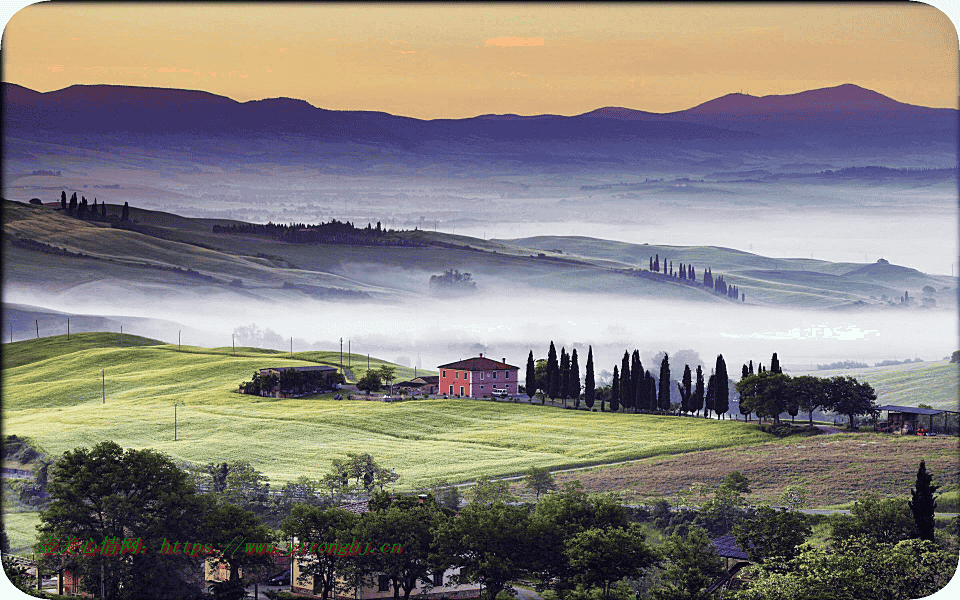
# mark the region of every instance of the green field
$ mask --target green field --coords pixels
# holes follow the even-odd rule
[[[24,512],[20,513],[3,513],[3,526],[9,540],[11,553],[29,554],[28,548],[36,542],[37,538],[36,526],[40,523],[39,513],[35,512]]]
[[[807,371],[811,375],[828,378],[838,375],[855,377],[859,381],[866,381],[876,390],[878,405],[890,404],[904,406],[915,406],[926,404],[938,409],[958,410],[958,380],[960,380],[960,364],[951,363],[947,360],[941,360],[890,366],[855,369]]]
[[[105,347],[86,347],[71,352],[68,344],[55,344],[63,354],[46,354],[30,363],[3,369],[4,433],[28,437],[53,454],[111,439],[125,447],[158,449],[174,458],[197,463],[246,459],[278,484],[305,475],[317,479],[328,471],[332,460],[350,452],[368,452],[401,475],[400,489],[410,489],[439,477],[454,481],[470,480],[478,476],[518,473],[532,466],[556,467],[589,464],[768,441],[770,437],[743,423],[672,417],[599,413],[491,401],[427,399],[386,404],[381,402],[334,400],[328,395],[296,399],[273,399],[236,394],[237,385],[257,369],[272,366],[310,364],[273,351],[239,348],[235,358],[228,349],[189,348],[180,353],[174,345],[117,348],[112,334],[84,334],[102,337]],[[30,340],[7,345],[4,360],[15,361],[17,355],[44,341]],[[178,404],[178,441],[174,442],[174,405]],[[101,399],[101,368],[105,374],[106,403]],[[322,359],[316,352],[295,357]],[[399,367],[398,377],[413,375]]]

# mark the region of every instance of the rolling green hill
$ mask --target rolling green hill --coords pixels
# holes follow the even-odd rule
[[[396,234],[421,246],[383,248],[378,246],[282,243],[262,236],[214,234],[211,227],[228,222],[186,218],[161,212],[131,209],[134,230],[111,228],[105,224],[77,220],[52,209],[4,201],[4,274],[8,285],[60,294],[80,287],[99,293],[108,282],[121,282],[132,293],[192,292],[199,297],[215,292],[225,298],[274,300],[309,297],[340,300],[384,300],[415,299],[429,294],[429,277],[450,268],[472,273],[480,289],[521,285],[543,289],[712,302],[730,302],[706,289],[648,272],[648,258],[656,254],[679,267],[680,262],[696,267],[698,282],[705,267],[745,293],[747,303],[796,307],[876,306],[901,309],[913,307],[947,308],[955,305],[956,278],[926,275],[894,265],[866,265],[802,259],[776,259],[720,247],[651,246],[579,237],[541,237],[496,241],[418,230]],[[906,289],[918,300],[910,306],[892,306],[885,299],[899,298]],[[927,298],[921,290],[925,285],[935,289]]]
[[[936,408],[958,411],[958,381],[960,381],[960,364],[942,360],[889,366],[852,369],[804,371],[817,377],[850,376],[869,383],[877,392],[877,403],[881,405],[888,404],[904,406],[915,406],[926,404]]]
[[[188,348],[179,353],[174,345],[72,348],[61,342],[61,353],[33,351],[29,346],[52,342],[20,341],[18,348],[36,358],[3,370],[4,431],[33,439],[53,454],[110,438],[125,447],[158,449],[177,459],[199,463],[245,458],[276,482],[290,481],[304,474],[316,479],[328,472],[331,460],[349,452],[368,452],[401,475],[401,487],[407,490],[439,477],[458,482],[479,476],[521,472],[532,466],[556,467],[597,463],[766,441],[770,437],[743,423],[688,418],[598,413],[477,400],[435,399],[387,403],[359,400],[333,400],[330,394],[296,399],[273,399],[237,394],[237,384],[260,367],[307,364],[304,359],[332,358],[334,354],[298,353],[293,361],[281,353],[243,348],[233,357],[231,349]],[[178,404],[178,442],[173,440],[174,405]],[[106,403],[101,400],[101,368],[105,373]],[[413,374],[398,366],[398,380]]]

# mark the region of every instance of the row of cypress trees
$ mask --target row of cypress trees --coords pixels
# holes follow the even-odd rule
[[[98,208],[96,197],[92,206],[88,204],[87,198],[83,197],[78,201],[76,192],[73,192],[68,202],[65,190],[62,190],[60,200],[60,209],[70,216],[75,216],[79,219],[84,219],[102,221],[108,220],[105,203],[100,203]],[[129,220],[129,204],[125,201],[121,214],[120,220],[125,222]]]
[[[612,384],[607,388],[596,389],[593,354],[589,346],[583,389],[583,400],[587,409],[593,409],[596,401],[600,399],[601,411],[605,411],[607,401],[612,412],[624,411],[668,413],[671,409],[671,380],[669,358],[665,352],[660,365],[659,377],[655,377],[649,370],[644,370],[638,349],[625,351],[620,365],[614,365]],[[532,399],[539,390],[552,399],[573,399],[575,408],[579,408],[581,399],[580,372],[576,348],[569,355],[563,347],[558,360],[554,342],[551,340],[547,360],[535,361],[532,350],[528,354],[525,385],[528,398]],[[701,413],[707,417],[711,411],[723,418],[729,409],[729,380],[723,354],[717,356],[716,367],[705,384],[702,367],[697,364],[695,386],[690,365],[685,365],[682,380],[676,384],[681,400],[679,409],[682,414]],[[538,374],[538,362],[542,365],[543,374]]]
[[[661,264],[658,253],[654,256],[649,257],[649,270],[675,279],[697,283],[696,271],[692,265],[679,264],[679,268],[675,271],[673,266],[673,262],[666,259]],[[702,274],[702,286],[712,288],[718,294],[725,295],[735,300],[745,301],[745,294],[739,291],[738,286],[726,284],[722,274],[714,278],[711,268],[704,268]]]

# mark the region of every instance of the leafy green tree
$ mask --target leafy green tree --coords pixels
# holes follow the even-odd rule
[[[733,471],[727,475],[721,483],[721,486],[735,491],[739,493],[749,494],[751,492],[749,478],[744,475],[739,471]]]
[[[422,502],[405,503],[390,500],[388,495],[386,505],[362,515],[355,528],[356,538],[363,540],[384,540],[401,546],[403,552],[375,553],[365,554],[361,559],[365,571],[386,575],[392,583],[395,599],[409,600],[411,593],[417,586],[418,581],[430,581],[429,575],[436,570],[432,554],[436,530],[446,517],[431,495]]]
[[[696,372],[696,381],[694,391],[691,397],[690,404],[690,412],[698,412],[703,409],[705,393],[704,378],[701,365],[698,365]]]
[[[670,370],[668,356],[665,352],[660,367],[658,403],[658,408],[662,411],[668,411],[670,407]]]
[[[935,541],[934,535],[935,525],[935,511],[937,507],[935,494],[939,486],[932,484],[932,475],[926,471],[925,461],[921,459],[916,480],[916,487],[911,489],[912,498],[908,503],[921,540]]]
[[[473,490],[471,503],[482,504],[486,505],[500,503],[512,502],[514,498],[510,491],[509,484],[506,480],[493,480],[488,476],[482,476],[477,478]]]
[[[451,514],[455,513],[459,509],[461,501],[461,495],[458,487],[443,479],[438,479],[422,490],[432,493],[438,504],[442,508],[446,510]]]
[[[259,518],[252,512],[232,504],[212,502],[204,517],[204,526],[207,531],[204,539],[214,540],[218,543],[212,546],[213,553],[206,557],[216,565],[226,565],[229,574],[226,581],[252,583],[273,574],[276,568],[276,560],[267,553],[249,553],[229,545],[232,541],[245,540],[255,543],[278,542],[272,530],[261,523]]]
[[[548,353],[547,364],[547,383],[546,390],[548,395],[552,400],[559,397],[560,389],[560,377],[558,356],[553,341],[551,341]]]
[[[533,355],[532,350],[530,350],[527,361],[526,370],[525,389],[529,399],[532,399],[538,389],[534,358]]]
[[[592,410],[595,400],[595,390],[594,365],[592,351],[592,346],[588,346],[588,356],[586,368],[584,391],[584,401],[587,408]]]
[[[570,537],[565,544],[565,549],[572,572],[574,581],[588,587],[596,587],[602,590],[601,596],[605,600],[609,600],[611,588],[614,583],[628,577],[638,577],[643,571],[657,562],[658,556],[646,543],[644,534],[639,524],[631,522],[628,527],[602,528],[591,528]]]
[[[549,469],[535,466],[527,470],[525,481],[526,487],[536,493],[537,502],[542,494],[550,490],[557,490],[557,485]]]
[[[799,512],[783,509],[777,510],[767,506],[760,506],[752,518],[746,519],[732,529],[739,546],[745,550],[750,560],[754,562],[762,562],[768,559],[790,559],[798,556],[798,546],[804,543],[811,532],[811,527],[806,516]]]
[[[620,384],[620,377],[617,365],[614,366],[612,383],[610,389],[610,396],[609,398],[610,410],[615,413],[619,408],[619,396],[621,387]]]
[[[859,415],[868,414],[876,410],[876,393],[868,383],[859,383],[855,378],[848,376],[834,376],[827,385],[827,393],[826,408],[832,411],[849,417],[849,427],[854,429],[854,418]]]
[[[785,410],[792,391],[789,376],[768,371],[749,376],[737,382],[736,389],[740,396],[740,403],[742,408],[754,413],[761,418],[772,418],[778,424],[780,414]]]
[[[713,536],[726,535],[743,517],[743,508],[746,504],[738,490],[726,486],[721,486],[716,489],[713,497],[702,505],[697,519]]]
[[[919,537],[919,532],[911,515],[907,500],[903,498],[882,499],[869,492],[855,502],[849,515],[836,514],[830,517],[830,524],[833,538],[837,540],[845,540],[853,538],[861,538],[871,540],[876,543],[894,544],[903,540]]]
[[[725,573],[723,559],[718,555],[715,547],[705,531],[701,527],[691,526],[686,535],[673,534],[662,547],[665,563],[662,579],[665,585],[653,593],[656,600],[674,600],[704,598],[704,590]]]
[[[355,530],[359,517],[354,513],[344,509],[301,505],[295,505],[289,517],[284,520],[281,529],[286,538],[295,538],[298,543],[305,543],[307,547],[302,556],[311,558],[300,563],[300,581],[295,583],[303,587],[312,581],[311,592],[323,600],[327,600],[340,588],[348,582],[344,579],[338,579],[337,574],[344,571],[349,572],[353,566],[354,556],[340,555],[336,552],[326,553],[326,545],[333,544],[349,547],[355,540]]]
[[[381,380],[384,384],[389,385],[393,382],[395,375],[395,367],[384,364],[379,367],[377,372]]]
[[[729,381],[725,362],[721,353],[717,358],[716,366],[715,381],[715,386],[714,411],[722,418],[729,409]]]
[[[60,546],[53,559],[78,575],[88,591],[99,594],[102,586],[104,600],[170,598],[192,593],[192,584],[181,574],[186,570],[199,569],[199,558],[185,554],[161,553],[163,540],[203,540],[204,532],[200,519],[205,505],[184,472],[165,456],[153,450],[124,450],[114,442],[105,440],[91,449],[81,448],[66,452],[53,464],[47,490],[50,495],[49,503],[40,513],[39,535],[44,544]],[[75,541],[79,546],[80,557],[63,556],[62,552],[69,550]],[[119,551],[115,556],[102,549],[108,543]],[[99,550],[95,554],[83,556],[86,550]],[[127,546],[127,552],[120,552],[123,545]]]
[[[799,409],[808,412],[809,425],[813,424],[813,412],[822,407],[828,403],[826,381],[820,378],[808,375],[800,375],[790,379],[790,394],[795,400]]]
[[[372,392],[381,390],[382,385],[381,377],[377,370],[368,370],[356,383],[358,390]]]
[[[575,404],[574,403],[575,408],[579,408],[580,404],[581,389],[580,378],[580,370],[578,362],[578,357],[577,350],[574,348],[571,355],[571,359],[568,388],[570,395],[574,400]]]
[[[541,394],[542,404],[547,392],[548,383],[547,370],[547,359],[538,359],[535,364],[535,371],[537,387]]]
[[[461,583],[474,582],[483,585],[486,599],[493,600],[507,587],[509,581],[515,580],[526,572],[530,559],[532,545],[528,534],[529,514],[525,507],[509,505],[502,502],[485,503],[471,502],[454,518],[441,523],[436,534],[437,540],[433,562],[443,568],[460,567],[460,574],[451,577],[452,581]]]

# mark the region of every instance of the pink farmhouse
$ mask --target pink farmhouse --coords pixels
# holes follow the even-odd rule
[[[486,358],[479,356],[439,366],[439,388],[438,393],[459,397],[473,397],[477,398],[493,396],[495,391],[509,395],[516,395],[518,391],[518,377],[519,367],[507,364],[505,358],[500,362]]]

